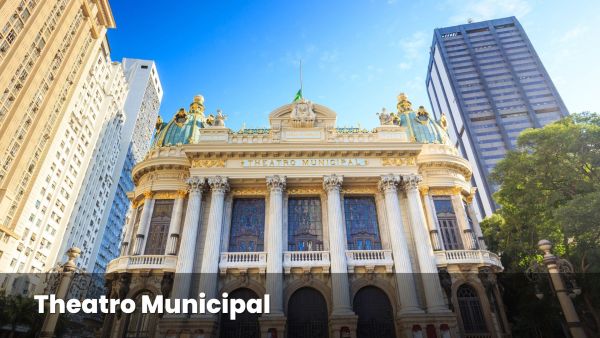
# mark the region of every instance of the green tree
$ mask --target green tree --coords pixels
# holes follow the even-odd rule
[[[572,115],[542,128],[525,130],[518,138],[516,149],[508,152],[506,158],[499,162],[490,177],[500,187],[494,198],[500,207],[496,213],[482,222],[483,231],[490,248],[501,253],[506,272],[524,272],[532,261],[541,259],[536,243],[545,237],[555,243],[554,252],[570,260],[574,264],[584,291],[577,301],[581,311],[589,316],[594,325],[600,328],[600,312],[595,304],[600,304],[600,295],[597,276],[600,271],[600,116],[592,113],[581,113]]]

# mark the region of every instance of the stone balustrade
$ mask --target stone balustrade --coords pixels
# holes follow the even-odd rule
[[[296,268],[300,269],[304,272],[329,272],[330,268],[330,256],[328,251],[285,251],[283,259],[283,265],[285,273],[289,273],[292,269]]]
[[[438,267],[445,267],[454,264],[470,264],[480,266],[491,266],[496,267],[502,270],[503,268],[500,258],[498,255],[486,250],[449,250],[447,251],[439,251],[435,253],[436,257],[436,262]]]
[[[177,264],[177,257],[169,255],[137,255],[133,256],[122,256],[110,262],[107,267],[107,273],[119,272],[123,272],[135,270],[157,270],[165,272],[174,272]]]
[[[356,268],[361,268],[367,271],[374,271],[375,268],[380,267],[384,267],[386,272],[392,272],[392,268],[394,263],[392,257],[392,250],[346,250],[346,255],[348,268],[348,272],[352,273],[355,272]]]
[[[219,269],[220,273],[223,274],[233,270],[240,272],[252,272],[265,273],[267,262],[267,252],[222,252],[220,256]]]

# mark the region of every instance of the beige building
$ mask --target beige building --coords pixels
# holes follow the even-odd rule
[[[58,262],[64,261],[63,247],[76,245],[82,249],[82,259],[79,263],[84,267],[92,257],[95,238],[99,236],[99,219],[113,181],[101,172],[114,167],[114,152],[119,150],[109,142],[119,141],[123,115],[123,107],[128,88],[121,64],[111,62],[106,39],[95,48],[95,52],[83,67],[85,72],[69,102],[65,106],[66,111],[59,123],[59,128],[49,143],[47,156],[41,161],[37,175],[33,176],[30,191],[22,200],[22,211],[17,219],[15,230],[21,238],[10,238],[2,248],[4,252],[0,260],[0,272],[36,273],[46,272]],[[0,280],[0,288],[10,288],[9,280]],[[84,217],[86,227],[78,226]],[[30,281],[39,286],[39,281]]]
[[[472,205],[471,166],[448,141],[445,120],[435,121],[421,106],[416,112],[403,94],[398,97],[398,113],[379,112],[380,126],[371,131],[336,127],[337,114],[327,107],[302,99],[275,109],[270,115],[270,128],[233,131],[226,127],[224,114],[204,115],[203,97],[197,95],[187,111],[183,108],[166,124],[159,119],[153,149],[132,171],[136,189],[129,194],[135,210],[126,230],[121,256],[108,264],[107,277],[110,297],[140,299],[144,295],[194,299],[203,291],[209,299],[227,292],[230,298],[257,298],[270,294],[270,313],[259,316],[247,314],[235,321],[216,315],[107,315],[102,332],[105,337],[500,337],[508,333],[494,275],[502,269],[498,255],[487,251]]]
[[[26,203],[43,164],[48,163],[55,154],[49,152],[50,144],[67,129],[62,123],[67,115],[69,104],[78,99],[73,96],[84,84],[100,50],[105,49],[104,54],[108,53],[105,37],[106,29],[116,26],[107,0],[8,0],[0,3],[0,245],[0,272],[16,271],[7,267],[22,253],[12,248],[21,248],[24,256],[30,241],[37,242],[42,236],[38,231],[31,240],[33,229],[27,234],[26,228],[19,220],[30,215],[24,215]],[[19,268],[21,262],[17,259],[14,267]],[[97,100],[93,96],[86,99]]]

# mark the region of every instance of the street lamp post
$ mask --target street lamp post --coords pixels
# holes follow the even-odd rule
[[[587,337],[579,319],[571,298],[562,278],[559,266],[560,261],[558,257],[551,253],[552,243],[547,240],[539,240],[538,245],[539,249],[544,252],[543,263],[546,265],[548,273],[561,307],[571,334],[575,338],[585,338]],[[575,295],[582,291],[578,288],[573,289]]]

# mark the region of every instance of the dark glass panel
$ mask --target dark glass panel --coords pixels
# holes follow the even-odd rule
[[[265,204],[264,198],[241,198],[233,200],[233,205],[229,246],[229,252],[258,252],[263,251],[264,247]]]
[[[323,251],[323,231],[322,222],[321,201],[319,197],[309,198],[292,198],[288,199],[288,250],[293,251]]]
[[[344,197],[344,207],[348,247],[349,250],[377,250],[381,249],[381,241],[379,233],[375,201],[373,197]]]

